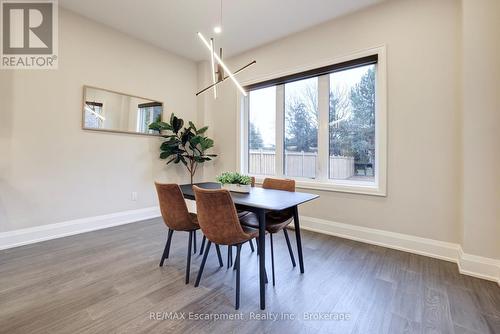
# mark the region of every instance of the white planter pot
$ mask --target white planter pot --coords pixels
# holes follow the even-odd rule
[[[232,192],[245,193],[249,193],[251,189],[251,185],[230,184],[222,184],[222,188],[225,189],[226,189]]]

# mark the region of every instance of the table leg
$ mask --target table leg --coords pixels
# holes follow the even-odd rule
[[[265,228],[266,224],[265,219],[265,210],[259,209],[257,212],[259,223],[259,245],[258,243],[259,251],[259,266],[260,288],[260,306],[261,310],[265,310],[265,286],[266,282],[265,263]]]
[[[304,268],[303,257],[301,239],[298,210],[298,206],[294,206],[293,210],[294,212],[294,223],[296,239],[297,243],[298,255],[299,259],[300,271],[302,273],[304,273]]]

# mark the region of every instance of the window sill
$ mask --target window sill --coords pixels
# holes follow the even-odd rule
[[[302,189],[318,190],[322,191],[337,192],[357,194],[366,195],[379,196],[383,197],[387,196],[386,191],[379,186],[375,184],[362,184],[362,182],[345,184],[329,182],[312,181],[301,179],[295,179],[297,188]],[[254,175],[257,184],[261,185],[265,177],[276,177],[274,176],[270,176]]]

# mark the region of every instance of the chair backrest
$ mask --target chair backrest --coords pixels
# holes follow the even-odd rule
[[[193,220],[189,212],[180,187],[176,184],[162,184],[154,182],[155,184],[158,196],[161,213],[165,224],[171,229],[176,230],[190,230],[193,226]]]
[[[262,188],[280,190],[286,191],[295,192],[295,180],[287,179],[265,178],[262,185]]]
[[[240,224],[235,206],[228,190],[222,189],[204,189],[193,185],[197,208],[198,222],[203,233],[209,240],[217,244],[226,245],[234,244],[248,240],[249,238],[248,234],[244,232]]]

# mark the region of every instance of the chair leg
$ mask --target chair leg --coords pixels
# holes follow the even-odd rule
[[[237,265],[239,260],[240,260],[240,252],[239,254],[238,249],[236,246],[236,258],[234,259],[234,263],[233,270],[236,270],[237,269],[236,266]],[[240,245],[241,247],[241,244]]]
[[[189,232],[188,251],[187,256],[186,273],[185,282],[187,285],[189,282],[190,272],[191,254],[192,246],[193,242],[193,238],[195,231],[189,231]]]
[[[223,262],[221,254],[220,248],[218,244],[215,244],[216,249],[219,262],[219,266],[222,267],[223,267]]]
[[[253,253],[255,251],[252,240],[251,239],[247,242],[249,242],[251,250]]]
[[[296,263],[295,261],[293,252],[289,238],[286,228],[283,229],[283,230],[285,237],[289,252],[291,261],[294,268],[295,266],[296,268]]]
[[[212,244],[210,240],[208,240],[205,250],[204,254],[197,277],[195,284],[195,287],[198,287],[200,282],[205,264],[208,256],[211,245]]]
[[[193,254],[196,254],[197,250],[196,230],[194,231],[193,232],[193,248],[194,246]]]
[[[240,306],[240,260],[241,244],[238,244],[237,247],[237,253],[235,262],[236,270],[236,304],[235,309],[238,310]]]
[[[272,276],[273,286],[275,286],[275,276],[274,259],[273,235],[274,234],[270,233],[270,238],[271,252],[271,256],[272,272]]]
[[[173,233],[173,230],[169,229],[166,243],[159,266],[162,267],[165,259],[166,259],[169,257],[169,253],[171,242],[172,237]]]
[[[202,255],[204,250],[206,240],[206,236],[204,235],[203,234],[202,243],[200,247],[200,250],[199,255]]]
[[[258,238],[255,239],[257,250],[257,256],[259,256],[259,243]]]
[[[228,246],[228,253],[227,266],[228,270],[233,264],[232,253],[232,246],[228,245],[227,248]]]

